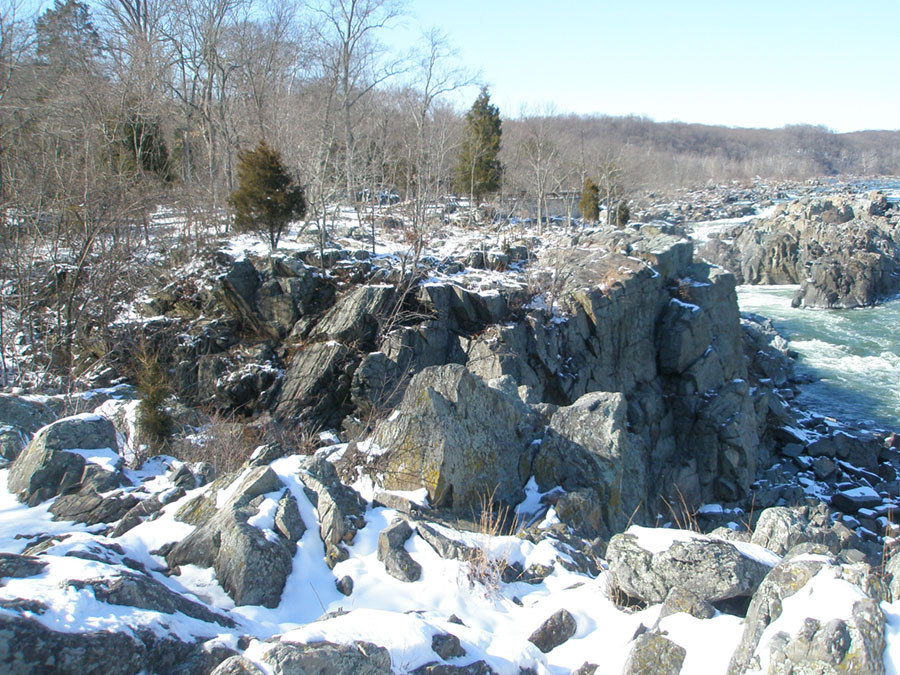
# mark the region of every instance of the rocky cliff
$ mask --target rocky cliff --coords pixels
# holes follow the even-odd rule
[[[887,201],[883,193],[872,193],[861,199],[852,197],[804,198],[778,207],[773,216],[736,226],[710,238],[700,250],[700,256],[733,272],[740,284],[802,284],[794,302],[796,306],[834,308],[869,306],[895,295],[900,291],[900,212]]]

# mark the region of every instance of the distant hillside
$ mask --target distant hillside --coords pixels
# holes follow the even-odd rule
[[[504,140],[508,166],[514,167],[516,147],[539,130],[559,148],[561,164],[582,167],[587,175],[596,174],[608,160],[617,163],[627,175],[629,183],[651,189],[674,185],[693,185],[710,180],[744,179],[756,176],[774,179],[802,179],[818,176],[846,174],[884,175],[900,174],[900,131],[870,131],[838,134],[822,126],[793,125],[778,129],[750,129],[670,122],[661,123],[640,117],[584,116],[566,115],[504,121]]]

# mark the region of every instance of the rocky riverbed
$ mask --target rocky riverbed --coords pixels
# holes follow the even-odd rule
[[[882,198],[798,201],[705,245],[733,268],[731,273],[701,259],[684,229],[673,223],[531,232],[504,227],[447,227],[417,260],[389,238],[398,222],[381,221],[374,254],[358,222],[339,226],[328,249],[297,245],[269,254],[245,238],[233,240],[170,275],[119,320],[116,336],[143,334],[166,371],[175,395],[167,405],[176,430],[164,455],[148,457],[152,441],[134,388],[117,382],[125,352],[93,369],[92,388],[76,396],[11,393],[0,396],[0,449],[9,466],[0,472],[0,577],[1,661],[8,672],[330,672],[467,673],[844,671],[893,673],[900,608],[890,548],[900,487],[898,437],[856,430],[791,407],[798,386],[788,345],[762,317],[739,316],[734,285],[815,266],[774,246],[789,229],[809,254],[815,241],[841,265],[839,244],[865,240],[888,257],[896,211]],[[823,232],[850,223],[826,248]],[[856,282],[847,297],[868,298]]]

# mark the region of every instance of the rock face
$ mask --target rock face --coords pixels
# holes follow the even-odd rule
[[[681,588],[692,592],[702,600],[712,603],[728,599],[751,596],[771,568],[767,565],[743,554],[731,543],[698,536],[692,536],[672,541],[668,547],[660,551],[643,548],[638,537],[627,532],[613,537],[607,551],[609,567],[616,586],[628,595],[649,603],[662,603],[673,588]]]
[[[377,471],[383,474],[383,487],[393,490],[412,490],[426,487],[431,504],[463,509],[476,509],[491,495],[500,502],[514,504],[521,500],[530,469],[529,445],[536,436],[536,416],[521,402],[492,389],[462,366],[452,364],[439,367],[427,368],[413,378],[396,413],[377,427],[374,438],[377,445],[387,452],[376,459]]]
[[[282,418],[296,421],[301,419],[316,422],[333,420],[335,412],[340,408],[349,391],[350,383],[350,374],[347,367],[352,355],[346,347],[336,342],[312,343],[300,349],[289,362],[275,409],[276,413]]]
[[[248,471],[237,488],[218,511],[189,536],[174,546],[165,558],[171,569],[183,564],[193,564],[204,567],[214,567],[218,580],[237,605],[261,605],[271,608],[278,607],[286,579],[292,569],[292,560],[296,543],[302,533],[296,524],[300,517],[298,512],[282,518],[280,522],[290,521],[295,525],[286,529],[275,518],[275,529],[268,534],[248,521],[263,508],[268,495],[277,492],[276,504],[266,507],[280,510],[283,499],[286,505],[283,509],[290,509],[290,496],[280,479],[267,467],[258,467]],[[297,508],[293,501],[293,511]]]
[[[90,477],[98,481],[97,486],[108,490],[119,485],[121,477],[117,473],[123,462],[116,454],[118,450],[115,428],[109,420],[97,415],[80,415],[62,419],[42,429],[21,453],[11,467],[8,484],[10,492],[16,494],[20,501],[33,505],[78,487]],[[69,450],[97,451],[113,464],[114,471],[103,470],[99,465],[87,462],[84,455]]]
[[[729,674],[737,674],[762,668],[768,672],[884,673],[883,656],[885,619],[878,604],[884,592],[879,580],[873,578],[867,566],[840,566],[829,564],[826,560],[797,558],[784,561],[772,569],[753,598],[747,613],[744,633],[729,666]],[[829,594],[832,599],[830,607],[836,614],[831,618],[819,616],[815,619],[807,618],[799,624],[779,622],[793,596],[802,597],[812,583],[822,584],[818,593]],[[845,599],[848,588],[852,602]]]
[[[592,522],[591,516],[574,525],[591,537],[603,533],[607,534],[620,530],[646,494],[646,468],[643,447],[629,436],[627,429],[627,403],[624,396],[618,393],[597,392],[584,395],[571,406],[561,407],[552,415],[548,429],[536,453],[533,464],[533,472],[541,491],[547,491],[559,484],[568,491],[583,489],[593,491],[591,501],[600,505],[599,522]]]
[[[834,197],[810,200],[806,198],[778,208],[774,216],[735,227],[708,241],[700,251],[703,257],[733,272],[741,284],[802,284],[794,302],[796,306],[838,308],[869,306],[894,295],[900,290],[900,252],[896,211],[884,199],[884,195],[876,193],[865,199]]]

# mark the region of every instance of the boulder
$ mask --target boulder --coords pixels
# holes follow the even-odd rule
[[[109,604],[137,608],[170,614],[178,612],[207,623],[214,623],[226,628],[236,628],[236,623],[226,616],[213,612],[206,607],[170,590],[159,582],[148,576],[130,573],[122,573],[118,576],[82,581],[70,581],[69,584],[77,588],[91,587],[96,599]]]
[[[48,563],[34,556],[22,555],[11,553],[0,552],[0,579],[15,578],[25,578],[36,575],[41,573]]]
[[[758,519],[751,538],[752,543],[769,549],[778,555],[783,556],[796,545],[809,542],[823,544],[836,553],[840,548],[839,538],[831,529],[817,526],[811,523],[805,508],[771,507],[762,511]]]
[[[245,472],[240,484],[221,508],[190,535],[172,548],[166,556],[167,563],[173,569],[183,564],[193,564],[203,567],[214,567],[219,583],[238,605],[261,605],[271,608],[278,606],[286,580],[292,569],[292,562],[296,543],[277,527],[273,531],[265,532],[249,522],[260,510],[266,497],[282,489],[275,501],[279,502],[285,499],[287,492],[280,480],[268,467],[256,467]]]
[[[714,606],[692,591],[678,587],[671,588],[664,601],[662,609],[660,613],[660,619],[678,613],[686,613],[698,619],[708,619],[713,617],[716,611]]]
[[[51,673],[87,675],[136,675],[147,672],[174,673],[185,663],[190,663],[204,645],[182,642],[169,636],[160,636],[146,628],[133,628],[129,631],[59,632],[49,629],[33,618],[7,613],[0,615],[0,670],[11,675],[24,675],[32,673]],[[228,654],[220,654],[222,659]]]
[[[623,670],[623,675],[640,675],[652,673],[656,675],[679,675],[686,655],[686,650],[682,647],[657,632],[648,632],[640,635],[635,640]]]
[[[691,591],[703,600],[712,603],[724,600],[751,596],[771,568],[766,564],[744,554],[732,543],[713,539],[683,531],[649,530],[632,526],[627,532],[613,536],[607,550],[607,558],[615,586],[629,596],[651,604],[663,602],[671,590],[676,587]]]
[[[292,675],[306,673],[316,673],[316,675],[391,675],[391,657],[386,649],[370,643],[358,641],[348,645],[331,643],[323,641],[307,644],[284,642],[277,642],[263,655],[262,660],[271,668],[274,675]]]
[[[15,459],[39,429],[53,422],[57,416],[50,407],[38,401],[10,394],[0,394],[0,457],[11,461]]]
[[[491,388],[461,365],[452,364],[424,369],[412,379],[395,414],[376,426],[374,441],[385,452],[372,460],[384,486],[387,490],[414,490],[425,486],[431,503],[469,512],[491,497],[501,503],[514,504],[521,500],[530,467],[530,444],[537,434],[538,418],[523,403]]]
[[[240,655],[235,655],[221,662],[215,669],[211,671],[210,675],[263,675],[264,672],[252,662]]]
[[[120,470],[124,461],[117,454],[118,447],[115,428],[109,420],[101,416],[84,414],[59,420],[40,430],[11,466],[7,487],[19,500],[32,506],[82,484],[89,466],[104,466],[111,470],[100,469],[117,485],[121,479]]]
[[[348,553],[344,545],[352,542],[357,531],[365,526],[365,516],[366,504],[356,491],[340,482],[333,465],[324,459],[316,456],[302,458],[298,478],[305,487],[307,495],[317,510],[320,529],[320,535],[325,546],[325,558],[330,567],[348,558]]]
[[[538,648],[541,652],[546,653],[554,649],[568,640],[575,634],[577,627],[576,621],[570,612],[564,609],[560,609],[543,622],[531,635],[528,640]]]
[[[395,292],[392,285],[370,285],[360,286],[338,299],[336,303],[317,324],[310,336],[311,339],[332,340],[348,345],[369,344],[373,341],[378,331],[379,325],[391,307]]]
[[[767,672],[866,673],[883,673],[884,627],[884,616],[878,604],[883,589],[866,565],[832,565],[824,558],[800,557],[784,561],[772,569],[755,594],[748,608],[743,636],[729,664],[729,673],[737,674],[761,668]],[[827,606],[836,614],[824,617],[820,609],[816,618],[799,619],[805,596],[812,592],[811,582],[821,584],[818,593],[829,595],[832,599]],[[791,599],[796,595],[800,603]],[[793,611],[786,611],[789,603]]]
[[[589,502],[595,501],[602,511],[602,527],[597,527],[588,520],[566,520],[570,525],[585,530],[586,536],[596,536],[602,532],[610,533],[621,529],[645,495],[646,458],[632,442],[627,431],[627,403],[624,396],[618,393],[598,392],[584,395],[570,406],[561,407],[554,412],[544,437],[537,449],[533,463],[533,474],[541,491],[548,491],[558,485],[569,491],[594,491],[593,499],[584,498]],[[576,516],[587,514],[591,509],[571,509]]]
[[[344,402],[349,391],[350,378],[344,369],[351,357],[350,350],[335,341],[310,344],[302,348],[295,353],[288,364],[275,408],[276,413],[281,419],[306,420],[313,422],[326,422],[335,418],[335,413]]]
[[[412,535],[413,531],[408,522],[399,518],[386,528],[379,534],[377,552],[377,557],[379,561],[383,562],[388,573],[392,576],[404,582],[415,582],[421,577],[422,567],[409,555],[404,546],[406,541]]]

